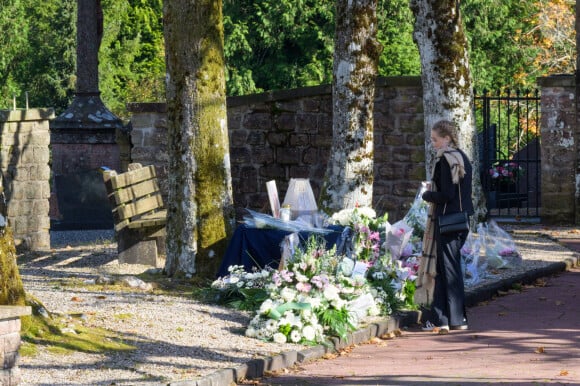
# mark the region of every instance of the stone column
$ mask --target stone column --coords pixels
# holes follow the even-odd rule
[[[122,121],[107,108],[101,100],[98,85],[98,51],[102,34],[102,12],[99,0],[78,0],[77,29],[77,80],[75,97],[70,106],[50,124],[51,136],[53,175],[53,204],[58,205],[58,211],[51,207],[53,213],[59,213],[59,218],[53,219],[53,228],[63,228],[68,229],[112,227],[112,216],[99,168],[103,165],[115,170],[120,170],[121,163],[117,136],[122,136],[125,130]]]
[[[578,152],[577,148],[578,136],[576,120],[575,83],[574,77],[558,75],[538,79],[538,84],[541,88],[541,152],[542,156],[541,169],[541,186],[542,208],[541,217],[543,223],[558,225],[575,223],[577,216],[576,202],[580,192],[580,176],[576,171],[578,160]]]
[[[0,130],[2,134],[0,142],[0,167],[2,171],[2,184],[7,202],[7,214],[8,224],[13,228],[15,244],[19,247],[30,250],[50,250],[49,222],[50,172],[49,162],[50,158],[49,141],[50,143],[49,120],[54,117],[53,109],[30,109],[28,110],[0,110]]]

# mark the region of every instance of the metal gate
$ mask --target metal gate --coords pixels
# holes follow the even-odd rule
[[[498,92],[494,95],[489,95],[485,90],[482,96],[475,96],[474,107],[480,150],[480,171],[482,186],[486,196],[489,216],[500,221],[516,221],[539,222],[541,203],[541,178],[540,130],[540,97],[538,91],[528,92],[513,91]]]

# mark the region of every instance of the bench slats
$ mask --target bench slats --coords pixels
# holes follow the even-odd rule
[[[130,203],[153,194],[159,194],[159,187],[158,183],[156,179],[152,179],[143,181],[131,186],[127,186],[126,188],[117,190],[113,192],[115,202],[117,206],[123,205],[127,203]]]
[[[149,165],[114,176],[111,179],[111,188],[114,190],[121,189],[127,186],[133,185],[146,180],[155,179],[156,175],[155,167],[153,165]]]
[[[139,200],[135,202],[124,205],[118,206],[116,210],[120,220],[128,219],[148,213],[157,209],[163,208],[163,203],[161,195],[156,195],[154,196],[146,197]]]

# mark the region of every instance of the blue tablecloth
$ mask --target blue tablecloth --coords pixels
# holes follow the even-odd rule
[[[286,236],[290,235],[293,232],[284,230],[265,228],[258,228],[250,227],[245,224],[240,224],[236,229],[229,244],[217,274],[218,278],[228,275],[228,267],[232,265],[243,265],[247,271],[251,271],[252,267],[263,268],[267,266],[277,268],[281,258],[281,244]],[[328,228],[332,231],[326,234],[321,234],[326,241],[327,250],[333,247],[340,239],[343,233],[344,227],[338,226],[332,226]],[[299,232],[301,241],[306,241],[312,233],[310,232]]]

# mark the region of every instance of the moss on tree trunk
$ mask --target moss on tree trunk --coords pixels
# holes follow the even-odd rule
[[[13,234],[10,228],[5,228],[0,235],[0,305],[17,305],[21,306],[25,305],[25,293],[18,269],[17,264],[16,253]]]
[[[169,166],[169,182],[166,273],[170,276],[177,274],[211,276],[215,274],[225,251],[234,223],[225,87],[225,64],[223,46],[222,2],[213,0],[177,0],[164,3],[165,39],[166,44]]]

